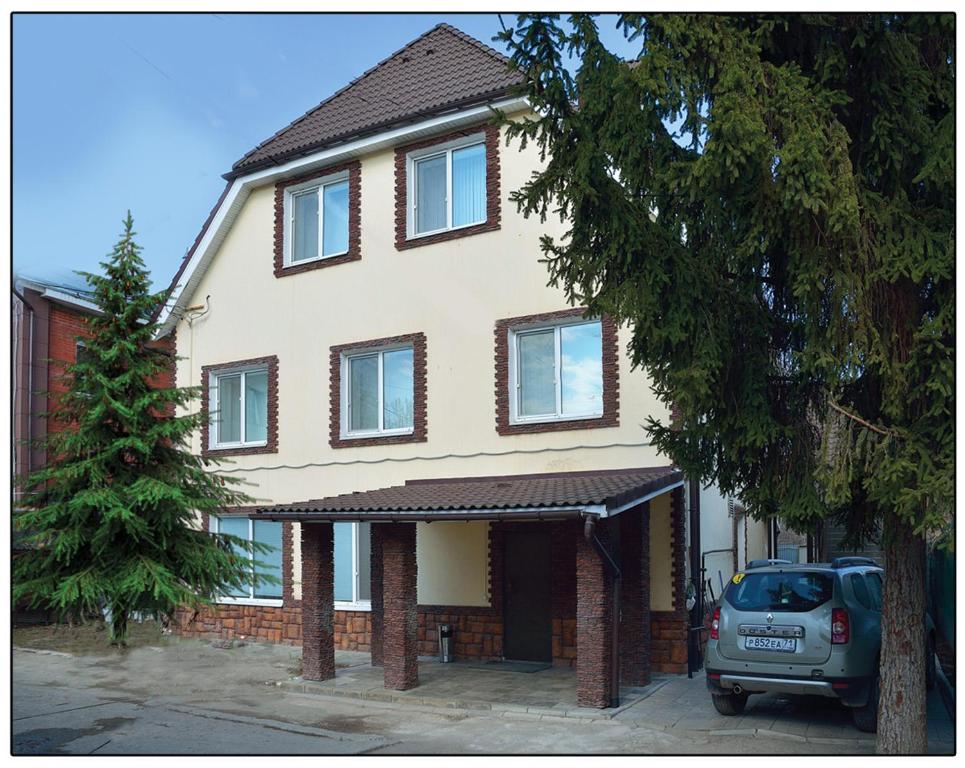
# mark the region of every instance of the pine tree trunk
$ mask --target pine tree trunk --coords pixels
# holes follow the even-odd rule
[[[128,611],[115,605],[112,610],[110,625],[110,642],[112,645],[127,646],[128,630]]]
[[[882,754],[924,754],[927,750],[926,688],[925,681],[925,630],[924,626],[925,604],[925,546],[923,538],[914,534],[912,526],[886,513],[884,536],[885,562],[885,580],[882,622],[881,676],[877,736],[877,753]]]

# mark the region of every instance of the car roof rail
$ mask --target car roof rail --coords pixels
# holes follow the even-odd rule
[[[865,565],[878,567],[878,563],[873,558],[858,556],[846,556],[834,558],[831,563],[831,567],[835,569],[848,567]]]
[[[760,568],[777,565],[789,565],[793,564],[792,561],[784,559],[758,559],[750,562],[746,565],[745,570]]]

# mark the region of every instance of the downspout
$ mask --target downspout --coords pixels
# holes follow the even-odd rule
[[[21,472],[24,478],[30,473],[31,446],[30,395],[32,384],[32,352],[33,308],[14,285],[11,290],[20,301],[24,313],[21,317],[16,342],[18,346],[14,354],[14,375],[19,381],[19,392],[14,392],[14,407],[11,415],[14,436],[18,430],[13,420],[19,419],[21,424],[25,422],[26,434],[21,436],[22,445],[13,445],[14,461],[14,499],[18,501],[23,491],[16,482]],[[24,350],[27,355],[26,381],[23,380],[23,362]],[[18,405],[21,413],[16,414]],[[29,321],[25,320],[29,312]]]
[[[619,642],[620,588],[622,577],[621,571],[614,558],[595,533],[596,518],[587,516],[584,525],[584,538],[592,545],[599,555],[607,571],[613,580],[613,596],[611,644],[611,684],[610,707],[618,707],[620,702],[619,693],[620,670],[619,665]]]
[[[694,478],[689,481],[690,501],[690,568],[691,582],[695,590],[695,604],[691,614],[691,628],[688,639],[688,676],[692,677],[694,671],[698,671],[702,665],[699,651],[701,640],[700,633],[703,629],[704,605],[702,584],[698,584],[698,578],[702,579],[700,567],[701,538],[700,533],[700,489],[698,480]]]

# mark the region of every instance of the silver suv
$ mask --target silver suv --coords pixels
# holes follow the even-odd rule
[[[750,693],[776,692],[837,698],[852,709],[853,721],[860,730],[876,731],[879,676],[880,626],[884,571],[870,558],[849,557],[836,559],[830,564],[773,564],[766,561],[735,575],[723,594],[720,606],[714,612],[706,656],[707,685],[717,711],[725,715],[741,714]],[[926,616],[927,670],[929,688],[934,681],[934,627]]]

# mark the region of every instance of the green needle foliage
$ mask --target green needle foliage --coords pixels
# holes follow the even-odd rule
[[[28,550],[16,557],[13,566],[13,600],[81,616],[109,608],[112,644],[125,645],[128,619],[134,611],[169,618],[179,606],[197,607],[214,599],[220,591],[243,587],[251,582],[253,550],[248,541],[198,530],[194,521],[199,513],[216,513],[251,500],[228,485],[233,481],[207,470],[210,460],[194,456],[189,449],[190,434],[200,426],[201,413],[175,416],[175,408],[185,408],[198,394],[197,389],[152,386],[174,362],[170,353],[151,342],[157,326],[149,319],[165,294],[151,294],[148,275],[134,240],[133,221],[128,212],[122,237],[103,266],[104,275],[82,273],[92,288],[99,313],[86,321],[92,337],[84,340],[86,353],[65,371],[66,391],[46,416],[52,423],[45,443],[48,465],[20,483],[25,492],[14,518],[15,528],[24,532]]]
[[[553,284],[564,286],[569,299],[632,324],[631,357],[651,375],[657,395],[681,414],[680,430],[650,418],[647,427],[654,442],[692,475],[737,495],[758,518],[777,513],[803,529],[831,514],[847,521],[854,544],[877,532],[883,536],[891,596],[883,614],[890,633],[911,633],[883,651],[894,671],[897,655],[921,644],[923,536],[950,530],[954,504],[954,18],[951,14],[753,15],[628,15],[619,20],[626,35],[640,44],[639,58],[628,64],[601,44],[594,18],[581,13],[562,23],[557,16],[524,15],[500,36],[510,47],[512,63],[530,77],[525,92],[537,114],[508,124],[509,137],[538,144],[546,164],[513,197],[526,215],[558,214],[568,227],[562,238],[543,237],[542,247]],[[924,724],[923,698],[895,685],[890,713],[904,709],[906,729]],[[890,725],[878,746],[905,752],[921,745],[895,737]],[[883,671],[882,712],[890,685]]]

